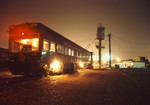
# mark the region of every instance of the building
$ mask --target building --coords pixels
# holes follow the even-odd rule
[[[149,64],[149,61],[144,57],[138,56],[140,57],[134,57],[133,61],[132,59],[124,60],[123,60],[119,62],[114,63],[115,66],[113,67],[124,68],[147,68],[147,64]]]

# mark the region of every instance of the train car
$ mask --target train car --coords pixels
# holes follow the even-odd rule
[[[44,25],[40,23],[23,23],[25,24],[14,25],[10,25],[9,28],[9,46],[10,52],[9,56],[10,64],[10,69],[12,73],[12,74],[19,75],[45,75],[53,73],[67,73],[74,72],[79,68],[84,68],[89,66],[91,62],[91,55],[92,53],[81,47],[75,43],[56,32]]]

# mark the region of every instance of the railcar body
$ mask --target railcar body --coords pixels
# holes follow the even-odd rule
[[[26,75],[33,74],[41,74],[60,73],[67,73],[76,71],[77,68],[83,68],[88,66],[91,62],[91,53],[85,49],[81,47],[75,43],[56,32],[44,25],[40,23],[24,23],[26,24],[14,25],[9,26],[9,46],[10,52],[9,56],[10,64],[10,69],[13,75],[14,74],[20,74]]]

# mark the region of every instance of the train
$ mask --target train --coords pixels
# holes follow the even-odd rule
[[[76,69],[85,68],[91,68],[92,66],[92,52],[87,51],[87,50],[60,34],[41,23],[24,23],[22,24],[14,25],[10,25],[9,28],[9,59],[10,65],[9,67],[12,74],[17,75],[46,75],[58,73],[70,73],[75,72],[78,70]]]

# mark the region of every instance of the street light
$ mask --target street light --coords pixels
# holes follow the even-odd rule
[[[109,54],[106,54],[106,59],[109,60],[110,56]]]

